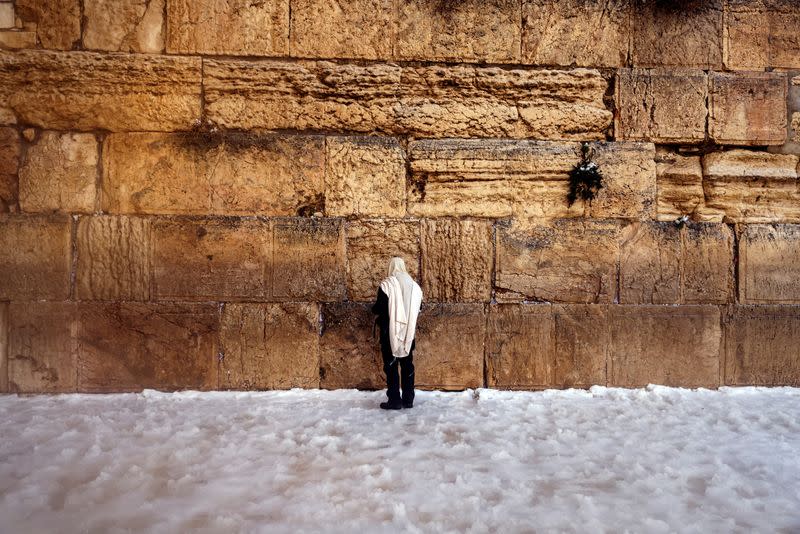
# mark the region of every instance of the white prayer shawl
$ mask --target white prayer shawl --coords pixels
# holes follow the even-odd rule
[[[408,356],[414,339],[417,320],[422,300],[422,291],[418,284],[405,272],[397,270],[380,284],[380,288],[388,296],[390,346],[394,357],[401,358]]]

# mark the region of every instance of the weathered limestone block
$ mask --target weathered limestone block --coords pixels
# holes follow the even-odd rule
[[[620,227],[618,222],[594,220],[558,220],[548,224],[527,224],[519,222],[512,226],[498,228],[495,276],[496,297],[498,302],[535,301],[590,303],[609,303],[615,299],[617,288],[617,265],[619,254]]]
[[[552,385],[555,360],[555,327],[551,305],[530,305],[504,304],[489,306],[487,333],[486,367],[487,387],[506,389],[541,389]]]
[[[201,115],[201,59],[197,58],[134,54],[111,55],[85,52],[72,52],[23,51],[14,53],[0,53],[0,110],[13,113],[19,121],[40,127],[63,130],[158,131],[185,130]]]
[[[657,221],[672,222],[687,214],[693,221],[722,222],[725,212],[707,207],[705,203],[705,195],[703,185],[703,172],[700,156],[682,156],[668,151],[659,151],[656,156],[657,178]]]
[[[787,96],[786,91],[787,83],[786,74],[774,72],[718,73],[710,74],[709,107],[709,136],[719,144],[750,145],[783,145],[787,138]]]
[[[292,56],[299,57],[385,59],[392,58],[394,14],[394,2],[390,0],[351,0],[343,2],[339,0],[293,0],[291,4],[291,32],[289,44]]]
[[[285,304],[226,304],[221,319],[221,346],[223,357],[220,368],[220,388],[240,390],[259,389],[319,388],[320,379],[319,342],[319,305],[306,303],[289,303]]]
[[[570,65],[604,67],[618,67],[626,64],[632,27],[631,12],[631,2],[627,0],[568,0],[555,2],[551,0],[523,0],[523,62],[544,65]]]
[[[164,18],[165,0],[83,0],[83,15],[85,22],[83,37],[83,47],[87,49],[128,52],[153,53],[161,53],[164,49]]]
[[[723,304],[733,300],[734,272],[733,234],[728,226],[719,224],[691,223],[680,228],[671,222],[652,222],[648,223],[633,223],[625,229],[620,253],[619,302],[623,304],[681,304],[710,303]]]
[[[798,190],[798,156],[739,150],[710,153],[703,158],[705,199],[708,207],[724,212],[726,219],[732,222],[746,223],[769,222],[800,222],[800,190]]]
[[[395,53],[401,59],[478,61],[491,62],[518,62],[521,45],[520,4],[513,0],[469,0],[458,2],[443,2],[435,0],[409,0],[399,3],[399,18],[398,37]]]
[[[401,217],[405,215],[406,207],[406,171],[403,151],[396,139],[375,137],[328,137],[326,141],[325,184],[325,210],[327,216],[376,216]]]
[[[421,224],[422,288],[425,301],[449,301],[460,302],[477,301],[488,302],[491,297],[492,275],[492,260],[494,256],[493,233],[492,223],[485,221],[442,219],[425,219]]]
[[[0,215],[0,300],[66,300],[70,293],[71,247],[71,222],[68,216],[28,216]]]
[[[403,257],[409,274],[418,281],[420,253],[420,223],[416,220],[395,220],[355,220],[346,222],[348,299],[356,301],[374,301],[379,283],[386,277],[389,260],[394,256]]]
[[[79,0],[15,0],[15,8],[17,16],[25,23],[34,23],[39,41],[44,48],[63,50],[76,49],[80,42],[81,32],[81,9]]]
[[[6,213],[12,211],[16,211],[18,200],[18,174],[19,160],[21,151],[20,142],[20,137],[16,130],[9,128],[0,128],[0,213]]]
[[[269,222],[257,219],[220,218],[216,219],[158,219],[152,223],[152,262],[153,267],[152,296],[160,300],[234,300],[265,300],[270,294],[271,235]]]
[[[378,340],[371,335],[375,317],[370,311],[371,304],[343,303],[332,303],[323,305],[323,327],[320,339],[320,373],[321,387],[325,389],[344,389],[355,388],[365,390],[373,390],[385,388],[386,384]]]
[[[105,141],[103,157],[103,209],[113,213],[171,214],[269,215],[290,216],[322,211],[325,165],[324,138],[316,136],[276,136],[252,134],[233,134],[223,135],[195,133],[179,134],[134,133],[109,135]]]
[[[35,31],[25,31],[11,30],[9,31],[0,31],[0,49],[11,50],[16,50],[37,47],[37,37]]]
[[[8,388],[10,392],[29,393],[45,393],[74,392],[76,388],[76,346],[75,333],[77,329],[77,304],[64,302],[13,302],[8,305]]]
[[[611,338],[609,385],[625,387],[641,387],[651,383],[679,387],[719,387],[722,337],[719,308],[711,306],[610,306]]]
[[[744,228],[739,241],[739,275],[740,279],[739,292],[740,302],[754,304],[781,303],[800,303],[800,225],[749,225]]]
[[[412,177],[409,210],[412,214],[422,216],[453,216],[546,218],[591,216],[637,218],[650,215],[655,194],[655,173],[653,145],[633,143],[600,143],[592,145],[595,160],[601,167],[606,185],[591,203],[578,202],[570,208],[567,203],[569,172],[580,160],[580,145],[575,143],[505,140],[445,139],[414,141],[409,146]]]
[[[123,216],[96,216],[79,218],[77,229],[76,297],[80,300],[122,300],[126,301],[149,300],[150,296],[151,270],[150,264],[151,254],[151,225],[148,219]]]
[[[723,0],[705,0],[691,2],[651,1],[634,3],[633,20],[632,61],[635,66],[678,66],[708,68],[719,68],[722,64]]]
[[[168,303],[97,303],[82,304],[80,308],[80,322],[78,330],[78,390],[86,392],[111,392],[138,391],[145,388],[164,390],[192,389],[207,390],[218,387],[217,367],[219,324],[217,305],[213,303],[178,304]]]
[[[19,172],[19,203],[22,211],[35,212],[62,211],[66,212],[89,213],[95,211],[99,153],[98,142],[93,134],[63,133],[47,131],[41,133],[32,145],[28,147]]]
[[[0,29],[6,29],[15,27],[15,18],[14,7],[12,3],[8,2],[0,3]]]
[[[607,368],[609,349],[611,342],[608,314],[608,307],[603,305],[555,305],[553,309],[555,334],[555,353],[554,384],[558,387],[588,387],[592,385],[605,385],[607,381]]]
[[[776,68],[800,68],[800,38],[796,29],[800,26],[800,5],[794,0],[728,0],[726,15],[725,42],[726,46],[726,66],[731,69],[744,69],[761,70],[767,67]]]
[[[705,138],[707,111],[706,102],[708,94],[708,77],[702,70],[686,69],[619,69],[616,87],[617,112],[615,130],[618,140],[641,140],[662,143],[689,143],[702,142]]]
[[[415,340],[416,346],[414,354],[416,386],[422,388],[451,390],[479,387],[483,385],[486,314],[483,304],[437,304],[423,306],[418,322]]]
[[[345,235],[343,221],[335,219],[312,219],[288,219],[276,221],[273,225],[273,262],[272,277],[273,297],[279,300],[299,300],[325,302],[344,300],[346,296],[346,270]]]
[[[800,5],[794,0],[768,0],[767,4],[769,8],[769,20],[770,68],[800,68],[800,34],[797,29],[800,25]]]
[[[497,67],[455,66],[401,66],[393,64],[336,64],[328,62],[305,62],[206,60],[204,64],[204,83],[207,114],[210,120],[226,128],[304,129],[367,132],[377,131],[433,137],[534,137],[544,139],[603,139],[612,117],[602,100],[608,84],[598,71],[589,69],[555,70],[502,69]]]
[[[288,54],[289,44],[289,0],[267,0],[256,2],[245,0],[232,0],[224,2],[213,0],[168,0],[167,5],[167,38],[166,47],[168,53],[280,56]]]
[[[8,369],[8,313],[9,303],[3,302],[0,305],[0,393],[5,393],[9,391],[9,387],[8,380],[9,376]]]
[[[795,386],[800,386],[800,306],[735,306],[725,322],[725,358],[724,385]]]

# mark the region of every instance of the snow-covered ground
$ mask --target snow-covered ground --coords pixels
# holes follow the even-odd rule
[[[253,393],[201,393],[0,397],[0,531],[9,533],[150,531],[157,532],[534,532],[800,532],[800,389],[766,389],[750,388],[694,391],[652,387],[641,390],[594,388],[590,391],[419,393],[414,409],[387,413],[376,408],[384,394],[352,391],[300,391]]]

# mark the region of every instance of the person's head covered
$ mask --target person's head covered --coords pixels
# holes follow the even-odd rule
[[[393,257],[389,263],[388,272],[388,276],[393,276],[398,273],[407,273],[406,267],[403,258],[399,257]]]

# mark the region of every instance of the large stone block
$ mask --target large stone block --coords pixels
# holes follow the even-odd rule
[[[725,41],[726,49],[726,66],[731,69],[741,69],[761,70],[768,67],[775,68],[800,68],[800,40],[797,29],[800,24],[800,5],[794,0],[728,0],[726,15]]]
[[[35,25],[38,40],[44,48],[63,50],[75,49],[79,45],[81,36],[81,0],[15,0],[15,9],[17,16],[25,23],[31,23]]]
[[[259,215],[291,216],[322,211],[325,167],[324,138],[315,136],[274,136],[245,133],[226,134],[198,133],[174,134],[135,133],[131,134],[111,134],[105,141],[103,159],[103,209],[113,213]]]
[[[680,227],[672,223],[653,222],[649,223],[634,223],[625,229],[620,253],[619,302],[623,304],[682,304],[708,303],[723,304],[733,300],[734,271],[733,233],[728,226],[720,224],[693,223]]]
[[[71,220],[66,216],[28,216],[0,215],[0,300],[66,300],[70,294],[71,248]]]
[[[720,382],[720,362],[722,339],[719,308],[712,306],[611,306],[609,310],[611,321],[611,349],[609,385],[625,387],[642,387],[651,383],[679,387],[718,387]]]
[[[8,305],[8,387],[10,392],[29,393],[49,393],[74,392],[76,388],[76,358],[77,304],[62,302],[13,302]]]
[[[798,176],[798,156],[766,153],[743,150],[730,150],[730,151],[710,153],[703,157],[705,203],[710,208],[724,213],[726,220],[739,223],[778,222],[800,222],[800,191],[797,186]]]
[[[416,280],[418,280],[420,256],[420,223],[416,220],[379,220],[355,220],[346,222],[347,276],[349,299],[357,301],[373,301],[376,297],[378,285],[387,276],[389,260],[395,256],[404,258],[408,273]]]
[[[781,303],[800,304],[800,225],[746,225],[740,237],[739,246],[739,302],[754,304]]]
[[[120,216],[100,216],[79,218],[77,226],[76,298],[80,300],[115,300],[134,301],[149,300],[151,279],[151,224],[148,219]]]
[[[86,52],[71,52],[23,51],[14,53],[0,52],[0,110],[15,115],[18,122],[59,130],[166,131],[188,129],[201,114],[201,59],[196,58],[135,54],[110,55]]]
[[[328,137],[326,141],[325,184],[325,211],[327,216],[376,216],[401,217],[405,215],[406,207],[406,169],[403,151],[396,139],[392,138],[364,137]]]
[[[153,265],[152,296],[160,300],[266,300],[270,294],[270,269],[272,249],[270,223],[259,219],[220,218],[216,219],[161,219],[154,221],[152,227]]]
[[[291,4],[291,31],[289,44],[292,56],[297,57],[386,59],[392,58],[393,38],[392,28],[395,22],[395,6],[393,0],[351,0],[344,2],[337,0],[293,0]]]
[[[658,1],[634,2],[633,23],[634,30],[631,51],[632,62],[636,66],[680,66],[706,68],[717,68],[722,66],[723,0],[705,0],[684,2]]]
[[[460,389],[480,387],[484,384],[484,354],[486,323],[486,314],[483,304],[437,304],[424,306],[419,318],[415,338],[416,346],[414,354],[416,386],[425,389]]]
[[[291,219],[279,220],[274,223],[272,284],[274,297],[278,300],[299,300],[324,302],[344,300],[346,296],[345,239],[343,221],[335,219],[312,219]]]
[[[308,388],[318,388],[320,383],[319,339],[319,305],[306,303],[288,303],[284,304],[226,304],[222,314],[221,327],[221,347],[223,356],[220,367],[220,387],[227,389],[286,389],[295,387]]]
[[[18,173],[19,161],[21,150],[20,141],[20,137],[16,130],[9,128],[0,128],[0,213],[4,213],[12,211],[16,211],[18,200]]]
[[[63,133],[47,131],[41,133],[32,145],[28,147],[19,172],[19,201],[22,211],[31,212],[42,212],[57,211],[87,213],[94,212],[96,205],[96,184],[98,177],[99,147],[94,134]]]
[[[328,62],[305,62],[206,60],[204,64],[204,93],[208,118],[226,128],[304,129],[365,132],[376,131],[432,137],[534,137],[544,139],[603,139],[613,117],[602,100],[608,84],[598,71],[587,69],[557,71],[468,66],[426,66],[386,64],[336,64]]]
[[[427,219],[422,221],[420,235],[422,262],[422,277],[421,284],[425,300],[434,301],[451,301],[460,302],[477,301],[488,302],[491,298],[492,274],[492,263],[494,256],[493,229],[491,222],[485,221],[447,219]]]
[[[550,0],[523,0],[522,6],[523,26],[522,56],[525,63],[545,65],[570,65],[604,67],[616,67],[626,65],[632,28],[631,9],[632,3],[628,0],[570,0],[557,2]]]
[[[0,49],[11,50],[16,50],[37,47],[37,37],[35,31],[0,31]]]
[[[633,143],[600,143],[592,145],[593,158],[600,166],[604,176],[604,186],[592,202],[586,203],[580,201],[568,207],[569,173],[580,160],[580,146],[576,143],[506,140],[446,139],[414,141],[409,146],[412,177],[409,210],[412,214],[422,216],[453,216],[546,218],[583,216],[639,218],[650,215],[655,194],[655,172],[653,145]]]
[[[768,0],[769,29],[770,61],[769,66],[773,68],[800,68],[800,34],[797,29],[800,25],[800,5],[794,0]]]
[[[320,342],[320,371],[321,387],[325,389],[342,389],[355,388],[367,390],[385,389],[386,385],[377,331],[373,337],[373,328],[375,316],[371,313],[370,304],[345,303],[332,303],[323,306],[323,327]]]
[[[793,386],[800,386],[800,306],[735,306],[725,321],[725,356],[724,385]]]
[[[702,70],[686,69],[619,69],[616,87],[617,112],[615,130],[618,139],[650,141],[661,143],[688,143],[701,142],[705,139],[706,131],[708,84],[708,76]]]
[[[165,0],[83,0],[83,15],[85,22],[83,37],[83,45],[85,49],[127,52],[160,53],[164,51],[164,24]]]
[[[513,0],[469,0],[457,2],[443,2],[436,0],[410,0],[399,3],[399,24],[395,55],[401,59],[479,61],[493,63],[518,61],[521,47],[520,3]]]
[[[541,389],[552,385],[555,360],[555,326],[551,305],[508,305],[490,305],[487,325],[486,373],[487,387],[507,389]]]
[[[620,224],[614,221],[584,220],[557,220],[550,224],[527,224],[519,222],[511,226],[498,228],[495,276],[496,297],[499,302],[538,301],[589,303],[610,303],[615,299],[617,290],[617,265],[619,254]]]
[[[221,2],[214,0],[168,0],[167,5],[167,34],[166,49],[171,53],[280,56],[288,54],[289,42],[289,0],[269,0],[254,2],[247,0],[236,0]]]
[[[673,222],[684,216],[689,216],[691,220],[709,222],[722,222],[725,212],[707,207],[705,201],[705,194],[703,184],[703,171],[700,156],[682,156],[669,151],[658,151],[656,157],[657,179],[657,220]]]
[[[709,103],[709,136],[719,144],[742,145],[783,145],[787,138],[787,79],[785,73],[769,72],[752,72],[748,73],[711,73],[710,78]]]
[[[607,369],[611,339],[608,307],[604,305],[553,305],[555,349],[554,385],[558,387],[588,387],[592,385],[605,385],[607,381]]]
[[[81,304],[78,334],[78,390],[86,392],[111,392],[138,391],[145,388],[164,390],[192,389],[207,390],[218,387],[217,364],[218,352],[219,318],[216,304],[100,303]]]
[[[5,393],[9,391],[9,387],[8,380],[9,376],[8,371],[8,312],[9,304],[5,302],[1,302],[0,305],[0,393]]]

